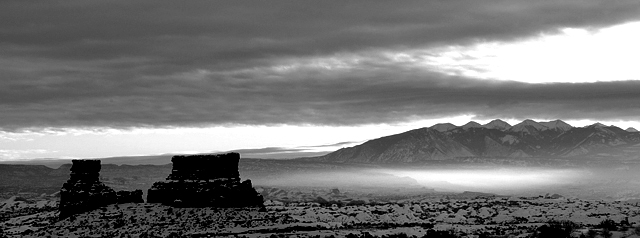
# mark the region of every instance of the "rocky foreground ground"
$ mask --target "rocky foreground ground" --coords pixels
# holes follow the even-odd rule
[[[640,225],[640,207],[634,203],[572,199],[554,196],[526,197],[515,197],[435,198],[431,196],[381,202],[348,203],[342,202],[286,202],[270,200],[265,202],[265,209],[217,208],[178,208],[157,204],[115,204],[57,222],[57,203],[54,196],[25,199],[14,197],[0,203],[2,236],[15,237],[191,237],[225,236],[268,237],[273,235],[288,237],[329,236],[343,237],[351,234],[361,236],[388,236],[400,234],[421,237],[431,230],[440,230],[459,237],[479,237],[488,235],[528,237],[534,235],[540,227],[550,221],[570,221],[576,224],[572,229],[574,236],[613,237],[637,237],[635,227]]]

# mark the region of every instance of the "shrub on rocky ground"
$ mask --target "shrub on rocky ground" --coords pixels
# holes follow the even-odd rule
[[[571,237],[571,233],[580,226],[572,221],[550,221],[546,224],[541,226],[533,233],[532,237],[539,238],[567,238]]]

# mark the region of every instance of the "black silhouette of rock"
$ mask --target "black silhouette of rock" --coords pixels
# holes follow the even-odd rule
[[[142,202],[142,190],[130,191],[121,191],[117,192],[103,183],[99,181],[99,172],[101,168],[100,160],[72,160],[71,172],[69,180],[64,184],[60,191],[60,203],[59,208],[60,212],[59,219],[63,219],[73,215],[89,211],[112,204],[121,203]]]
[[[166,181],[156,182],[148,191],[147,202],[152,203],[159,203],[179,207],[263,207],[263,197],[253,188],[250,180],[240,181],[238,166],[240,155],[237,153],[229,153],[227,154],[205,155],[175,156],[172,158],[173,168],[172,173],[168,176]]]

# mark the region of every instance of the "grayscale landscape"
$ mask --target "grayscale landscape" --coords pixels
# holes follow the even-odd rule
[[[0,2],[0,237],[254,237],[375,238],[640,238],[640,111],[640,2],[636,0],[458,0],[436,1],[329,0],[261,1],[72,0],[58,1],[4,0]]]

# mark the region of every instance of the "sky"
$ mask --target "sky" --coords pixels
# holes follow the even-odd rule
[[[203,153],[236,150],[248,155],[282,158],[319,154],[379,137],[444,122],[461,125],[471,120],[485,123],[497,117],[513,124],[525,119],[544,120],[562,119],[576,127],[598,122],[640,129],[640,69],[637,65],[640,47],[640,3],[636,0],[603,1],[585,0],[539,1],[514,0],[494,1],[463,0],[449,1],[171,1],[154,0],[120,1],[102,0],[36,1],[0,0],[0,160],[27,160],[39,158],[86,158],[173,153]]]

